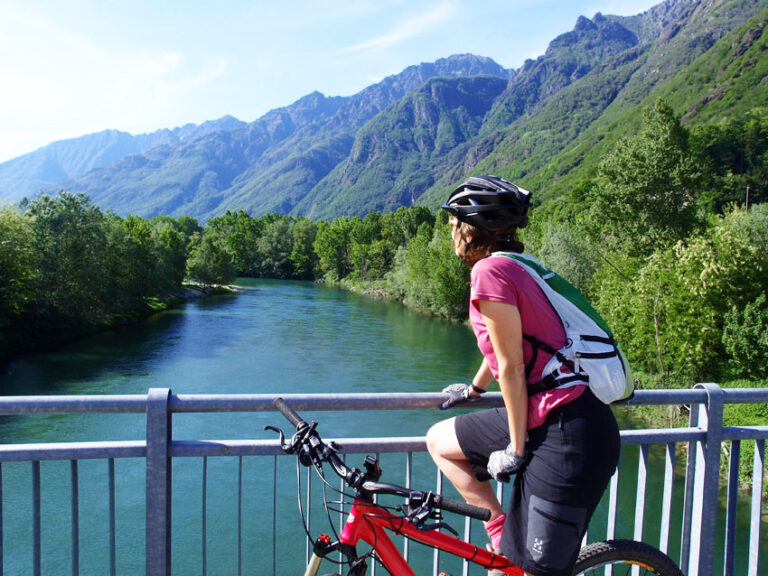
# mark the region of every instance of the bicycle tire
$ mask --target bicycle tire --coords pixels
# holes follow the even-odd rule
[[[665,554],[656,548],[645,543],[629,540],[611,540],[590,544],[581,550],[574,569],[574,576],[583,575],[597,575],[606,573],[602,569],[607,566],[613,567],[613,575],[631,574],[633,565],[640,568],[640,574],[654,574],[660,576],[684,576],[676,564]],[[622,566],[626,568],[626,572],[619,570]]]

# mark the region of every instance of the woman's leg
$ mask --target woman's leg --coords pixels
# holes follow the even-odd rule
[[[430,428],[426,437],[428,451],[438,467],[449,480],[465,500],[470,504],[489,509],[491,513],[491,520],[503,514],[503,510],[497,498],[493,487],[489,481],[481,481],[476,478],[460,446],[456,436],[454,423],[455,417],[437,423]]]

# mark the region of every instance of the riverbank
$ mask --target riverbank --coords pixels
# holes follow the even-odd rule
[[[112,315],[101,322],[93,324],[63,321],[59,323],[45,322],[28,317],[20,318],[18,322],[0,320],[0,361],[7,361],[26,354],[54,349],[75,339],[99,333],[137,324],[155,315],[191,302],[214,296],[236,294],[239,287],[230,285],[205,285],[194,282],[185,282],[176,290],[162,297],[145,298],[142,307],[126,313]]]

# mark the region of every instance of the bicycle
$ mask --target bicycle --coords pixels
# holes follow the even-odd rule
[[[504,574],[522,576],[525,572],[503,556],[460,539],[456,531],[443,521],[441,509],[485,521],[490,518],[490,511],[436,494],[381,482],[382,471],[377,458],[368,455],[364,462],[364,470],[346,465],[339,455],[340,447],[333,442],[326,443],[319,435],[316,422],[307,423],[280,397],[273,404],[297,430],[288,441],[281,429],[271,426],[265,428],[277,432],[282,450],[289,454],[296,454],[300,465],[313,467],[326,484],[323,465],[328,462],[334,471],[355,494],[345,524],[334,540],[325,533],[314,539],[313,552],[303,576],[317,576],[323,560],[337,553],[346,560],[332,560],[348,567],[347,576],[361,576],[366,573],[368,559],[376,560],[393,576],[416,576],[387,533],[393,533],[460,557],[489,570],[497,570]],[[629,540],[612,540],[586,545],[580,552],[573,575],[601,574],[604,567],[614,574],[624,574],[616,570],[622,566],[636,575],[640,570],[661,576],[682,576],[682,572],[668,556],[648,544]],[[373,501],[376,494],[394,495],[405,499],[404,504],[394,507],[386,507]],[[362,540],[372,548],[369,552],[359,555],[356,548]],[[334,511],[325,497],[326,510]],[[339,571],[324,576],[341,576]],[[312,539],[305,521],[306,534]]]

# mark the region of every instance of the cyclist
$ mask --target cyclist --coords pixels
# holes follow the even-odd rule
[[[493,253],[507,251],[522,253],[524,248],[516,232],[528,224],[529,192],[504,179],[491,176],[470,177],[452,192],[443,208],[449,212],[454,251],[471,269],[470,321],[484,358],[471,384],[454,384],[443,390],[450,393],[444,408],[470,402],[484,393],[493,379],[499,383],[505,408],[469,412],[437,423],[427,433],[427,446],[435,462],[468,503],[491,509],[492,515],[486,527],[492,545],[529,574],[537,576],[570,575],[587,525],[617,465],[620,447],[618,426],[609,407],[598,400],[582,382],[551,389],[540,386],[542,370],[552,355],[530,343],[536,339],[558,350],[566,344],[562,323],[537,284],[514,260]],[[507,481],[515,475],[509,506],[505,514],[489,480]]]

